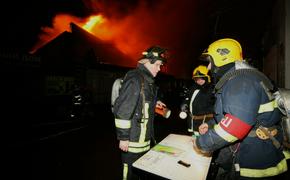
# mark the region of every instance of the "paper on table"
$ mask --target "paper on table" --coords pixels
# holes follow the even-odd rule
[[[183,135],[170,134],[157,145],[135,162],[133,165],[135,167],[169,179],[188,180],[186,179],[205,180],[210,165],[211,157],[205,157],[198,154],[192,149],[192,137]],[[178,163],[180,160],[191,165],[188,167]]]

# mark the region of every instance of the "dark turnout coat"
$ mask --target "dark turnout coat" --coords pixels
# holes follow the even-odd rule
[[[281,113],[275,103],[275,99],[271,98],[263,86],[261,77],[251,73],[246,73],[228,79],[219,91],[217,91],[216,96],[215,112],[216,114],[215,119],[217,123],[213,129],[211,129],[205,134],[197,138],[196,142],[198,147],[206,151],[214,151],[221,148],[221,153],[224,153],[223,149],[231,144],[237,144],[230,151],[236,151],[234,162],[240,173],[240,176],[247,177],[264,177],[273,176],[281,173],[287,171],[287,164],[281,147],[276,147],[270,138],[264,139],[259,138],[255,132],[260,125],[269,129],[273,128],[278,131],[274,135],[275,139],[282,144],[283,136],[281,128],[279,123],[281,119]],[[235,67],[234,67],[228,71],[235,71]]]
[[[150,140],[154,135],[153,123],[154,119],[154,111],[156,103],[157,88],[154,83],[154,79],[150,72],[142,65],[139,65],[137,68],[128,72],[125,77],[121,88],[119,97],[116,100],[114,107],[114,112],[117,135],[118,140],[129,140],[129,152],[138,153],[146,151],[150,149]]]

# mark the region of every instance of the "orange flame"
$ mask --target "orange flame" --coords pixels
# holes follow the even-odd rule
[[[31,53],[35,52],[36,50],[55,38],[60,34],[65,31],[70,32],[70,23],[74,23],[91,33],[100,39],[105,41],[109,41],[113,42],[120,51],[134,58],[138,56],[137,49],[140,51],[144,46],[140,45],[140,41],[137,41],[136,34],[128,34],[126,29],[128,25],[125,20],[121,23],[113,20],[110,21],[101,14],[91,16],[87,18],[82,19],[71,15],[65,14],[57,14],[53,20],[52,27],[41,27],[42,32],[39,36],[39,41],[32,49]],[[127,34],[127,36],[123,35]]]
[[[65,31],[71,32],[70,25],[70,23],[73,22],[77,24],[83,24],[85,23],[83,19],[73,16],[66,14],[58,14],[53,18],[52,25],[51,27],[45,26],[47,27],[41,27],[41,32],[38,37],[39,39],[39,40],[32,49],[30,53],[34,53],[35,51],[49,42]]]
[[[144,1],[140,0],[136,6],[130,6],[128,11],[118,11],[110,2],[104,1],[83,1],[92,12],[98,12],[99,14],[84,18],[80,18],[66,14],[59,14],[54,17],[51,27],[43,27],[42,32],[39,36],[39,41],[35,46],[33,52],[46,43],[51,40],[64,31],[70,31],[70,23],[74,23],[83,28],[100,39],[105,41],[109,41],[122,52],[135,60],[140,57],[140,52],[152,45],[160,45],[170,49],[171,53],[170,59],[167,64],[168,72],[173,72],[179,76],[185,76],[191,67],[192,62],[187,61],[190,58],[195,57],[190,48],[195,47],[196,43],[200,41],[201,37],[196,33],[193,33],[203,28],[197,28],[195,18],[194,19],[195,12],[199,12],[195,1],[184,1],[176,3],[176,0],[169,0],[158,3],[147,3]],[[190,44],[190,47],[186,47],[186,44]],[[117,6],[121,4],[116,3]]]
[[[118,49],[125,54],[126,54],[133,58],[133,59],[138,58],[139,55],[141,50],[145,47],[144,44],[138,37],[139,35],[133,32],[130,32],[130,28],[131,24],[129,24],[130,20],[128,19],[124,19],[120,22],[112,19],[109,21],[108,19],[101,15],[97,15],[95,16],[91,16],[84,26],[83,24],[82,27],[100,39],[105,41],[109,41],[113,42]]]
[[[85,25],[81,26],[88,31],[91,31],[94,27],[95,26],[97,25],[95,24],[100,24],[104,22],[106,20],[100,15],[96,15],[98,16],[91,16],[88,21],[88,22],[85,23]]]

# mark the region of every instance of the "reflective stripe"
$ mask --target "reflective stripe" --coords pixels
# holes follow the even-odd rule
[[[142,143],[136,142],[129,142],[129,147],[146,147],[144,146],[150,145],[150,139],[149,141],[143,142]]]
[[[129,146],[128,151],[134,153],[139,153],[147,151],[150,149],[150,148],[149,144],[147,147],[139,148],[130,147]]]
[[[141,129],[139,138],[139,142],[141,143],[145,141],[147,128],[148,120],[149,119],[142,119],[143,123],[139,124],[141,125]]]
[[[146,137],[147,126],[149,115],[149,104],[147,103],[145,103],[144,108],[144,118],[142,120],[143,123],[139,124],[141,125],[141,128],[139,140],[140,143],[144,142]]]
[[[129,142],[129,146],[128,150],[129,152],[138,153],[148,151],[150,148],[150,140],[142,143],[134,142]]]
[[[143,117],[147,119],[149,118],[149,105],[150,104],[146,103],[144,105],[144,116]]]
[[[188,129],[188,132],[193,132],[193,129]]]
[[[191,119],[191,124],[190,122],[191,126],[191,127],[188,128],[188,132],[193,132],[193,119]]]
[[[130,120],[116,119],[115,120],[115,126],[118,128],[127,129],[131,128],[131,121]]]
[[[272,101],[271,101],[265,104],[260,105],[258,113],[261,113],[273,111],[274,109],[278,107],[277,104],[278,103],[274,100]]]
[[[128,164],[124,163],[123,166],[123,180],[127,180],[128,170]]]
[[[239,139],[234,136],[230,134],[221,127],[219,123],[218,125],[215,125],[214,128],[215,132],[222,138],[228,142],[233,142],[237,140]]]
[[[191,113],[193,108],[192,107],[192,103],[196,96],[199,92],[201,90],[197,89],[196,89],[193,94],[190,101],[189,106],[190,104],[190,111]]]
[[[284,159],[277,164],[277,166],[268,168],[266,169],[257,169],[241,168],[240,171],[240,175],[244,177],[257,177],[255,178],[261,177],[265,177],[274,176],[283,173],[283,172],[287,171],[287,164],[286,159]]]
[[[285,157],[287,160],[290,159],[290,154],[289,150],[284,150],[283,153]]]

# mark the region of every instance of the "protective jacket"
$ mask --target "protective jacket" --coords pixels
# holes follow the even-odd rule
[[[128,151],[134,153],[140,153],[146,151],[150,149],[150,140],[154,135],[153,123],[154,117],[154,110],[156,103],[157,88],[154,83],[154,79],[152,75],[144,66],[141,64],[135,69],[127,72],[120,90],[120,96],[116,99],[114,107],[115,124],[117,133],[117,140],[129,140],[129,147]]]
[[[182,106],[186,105],[190,111],[192,115],[201,115],[208,114],[213,112],[213,107],[214,101],[213,90],[207,86],[208,87],[199,86],[195,84],[196,85],[192,86],[188,93],[186,95],[184,101],[183,101],[181,106]]]
[[[261,77],[252,73],[246,73],[242,75],[238,75],[228,79],[221,88],[216,93],[215,114],[216,114],[214,118],[217,124],[205,134],[200,136],[196,140],[196,146],[203,150],[211,152],[220,149],[222,154],[224,149],[232,144],[236,144],[235,148],[231,146],[229,153],[234,154],[235,156],[234,161],[236,169],[242,177],[264,177],[273,176],[281,173],[287,171],[287,165],[286,160],[283,154],[281,146],[275,146],[271,138],[262,138],[256,135],[257,128],[261,126],[268,128],[269,132],[271,133],[270,129],[276,129],[272,136],[282,145],[283,133],[279,124],[282,115],[271,95],[263,83]],[[230,72],[235,71],[238,69],[237,65],[228,71]]]
[[[200,86],[196,84],[194,84],[189,90],[187,94],[185,96],[183,101],[181,105],[181,111],[189,112],[188,113],[187,119],[188,127],[188,131],[192,133],[195,128],[194,125],[195,125],[193,121],[192,116],[197,116],[211,114],[214,112],[213,107],[215,98],[213,93],[213,89],[209,86],[211,85]]]

